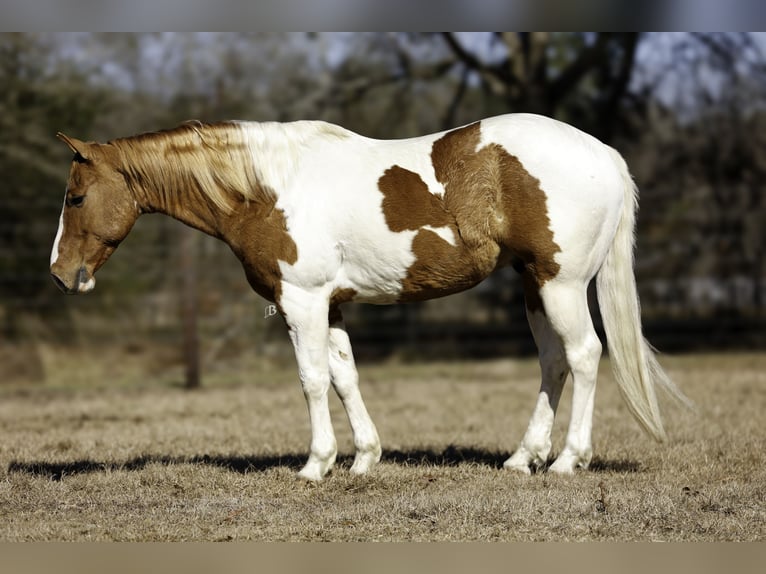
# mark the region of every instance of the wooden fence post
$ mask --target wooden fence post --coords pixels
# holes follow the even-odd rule
[[[200,361],[198,327],[197,254],[197,231],[183,225],[180,232],[180,263],[181,285],[181,305],[183,340],[183,354],[185,369],[185,389],[195,389],[201,387],[200,372]]]

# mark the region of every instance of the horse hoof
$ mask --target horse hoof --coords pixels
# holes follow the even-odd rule
[[[362,455],[357,455],[353,464],[350,469],[350,474],[360,475],[368,473],[377,463],[380,457],[375,455],[374,453],[366,453]]]
[[[503,467],[504,469],[509,471],[523,473],[521,474],[531,475],[531,470],[529,465],[527,461],[521,460],[514,460],[514,456],[504,462]]]

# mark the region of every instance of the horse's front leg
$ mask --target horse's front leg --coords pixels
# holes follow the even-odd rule
[[[311,427],[311,439],[309,460],[299,473],[299,477],[313,481],[320,481],[334,464],[337,452],[336,441],[330,417],[328,401],[328,390],[330,386],[329,351],[328,297],[284,285],[281,305],[295,351],[301,384],[307,403]]]

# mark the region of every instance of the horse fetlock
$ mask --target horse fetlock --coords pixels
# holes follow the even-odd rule
[[[536,470],[541,468],[545,465],[552,446],[550,438],[546,436],[535,438],[525,437],[516,452],[508,460],[505,464],[509,468],[514,468],[522,465],[528,469],[531,468]]]
[[[538,468],[543,466],[546,462],[552,446],[551,440],[548,437],[537,440],[531,441],[525,441],[525,448],[530,453],[531,459],[531,464]]]
[[[503,467],[508,470],[520,472],[527,475],[531,474],[531,466],[535,457],[522,445],[505,461]]]
[[[569,448],[565,448],[559,455],[549,469],[550,472],[561,474],[572,474],[578,468],[587,469],[591,460],[592,454],[590,449],[586,449],[578,453]]]
[[[522,460],[514,459],[514,457],[511,457],[504,462],[503,468],[510,471],[519,472],[527,475],[531,475],[531,471],[530,467],[528,463]]]
[[[334,464],[336,457],[337,451],[334,447],[332,450],[316,452],[313,448],[307,462],[298,474],[298,477],[310,481],[320,481],[327,474]]]
[[[297,474],[297,478],[305,480],[312,482],[317,482],[321,481],[326,473],[326,471],[323,472],[320,467],[315,464],[307,463]]]
[[[380,446],[379,447],[367,450],[357,450],[354,462],[350,469],[350,473],[359,475],[368,473],[380,460],[382,453]]]
[[[382,454],[381,444],[376,429],[370,420],[370,427],[367,432],[359,433],[363,435],[355,437],[355,447],[356,453],[354,462],[350,470],[355,474],[363,474],[367,472],[376,464],[380,461]]]

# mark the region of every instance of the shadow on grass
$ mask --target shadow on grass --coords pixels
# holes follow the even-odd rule
[[[239,473],[260,472],[279,467],[287,467],[296,471],[306,462],[307,454],[291,454],[264,456],[240,456],[204,455],[189,457],[178,457],[163,455],[145,455],[121,462],[102,462],[90,460],[81,460],[65,462],[29,462],[11,461],[7,472],[46,477],[54,481],[59,481],[68,476],[109,471],[140,471],[150,464],[173,465],[184,464],[213,466]],[[426,467],[453,466],[467,463],[501,469],[508,455],[477,448],[450,445],[443,450],[425,449],[384,451],[382,461],[409,466],[422,466]],[[597,458],[590,463],[589,472],[626,474],[639,472],[641,468],[639,463],[627,460],[605,460]],[[337,461],[338,466],[348,468],[353,461],[353,455],[339,455]],[[551,458],[545,468],[553,463]]]
[[[178,457],[162,455],[145,455],[121,462],[101,462],[90,460],[81,460],[66,462],[26,462],[12,461],[7,468],[9,473],[24,473],[35,476],[45,476],[56,482],[68,476],[98,472],[117,471],[139,471],[152,464],[169,465],[177,465],[184,464],[213,466],[244,474],[250,472],[256,472],[278,467],[287,467],[299,469],[305,461],[305,455],[287,454],[276,456],[240,456],[205,455],[190,457]]]

